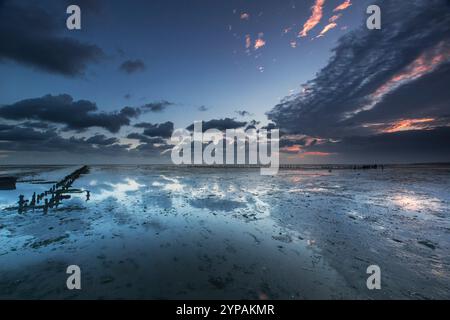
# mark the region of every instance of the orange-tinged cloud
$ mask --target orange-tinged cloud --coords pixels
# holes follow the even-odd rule
[[[301,158],[302,159],[306,157],[327,157],[333,155],[334,153],[321,152],[315,151],[307,151],[305,152],[288,152],[291,153],[299,153],[288,158],[292,159],[299,158]]]
[[[343,15],[341,14],[335,14],[337,15],[333,15],[329,20],[330,23],[335,22]]]
[[[281,152],[293,154],[297,154],[298,157],[303,158],[309,156],[324,157],[332,155],[332,153],[323,152],[315,151],[303,151],[303,147],[299,145],[293,145],[291,146],[285,147],[280,149]]]
[[[336,14],[338,15],[333,15],[329,20],[329,24],[324,27],[323,29],[316,38],[322,37],[329,31],[337,27],[337,23],[335,22],[343,15],[341,14]]]
[[[346,115],[347,119],[361,112],[371,110],[380,102],[381,102],[386,95],[394,91],[400,87],[406,84],[416,80],[427,74],[432,72],[443,63],[450,61],[450,49],[442,42],[434,48],[422,54],[408,66],[398,73],[393,76],[384,84],[368,97],[369,103],[362,107]]]
[[[322,37],[329,31],[335,28],[336,26],[337,28],[337,23],[333,22],[325,26],[318,36],[316,37]]]
[[[391,126],[381,131],[384,133],[392,133],[401,131],[418,130],[423,130],[427,129],[430,122],[434,122],[436,120],[433,118],[421,118],[417,119],[406,119],[397,121],[390,125]]]
[[[400,86],[404,84],[415,80],[432,71],[439,65],[449,59],[449,52],[446,53],[442,52],[438,49],[438,51],[435,55],[429,56],[427,54],[423,54],[420,56],[401,72],[395,75],[383,85],[372,95],[372,99],[376,101],[380,100],[384,96],[388,93],[394,90]]]
[[[325,1],[326,0],[316,0],[315,3],[312,8],[312,14],[308,20],[305,23],[302,30],[300,31],[299,36],[302,37],[306,37],[308,32],[314,28],[319,23],[322,18],[323,14],[323,8]]]
[[[334,12],[339,11],[345,10],[346,9],[352,5],[351,0],[346,0],[345,2],[341,4],[333,10]]]
[[[302,149],[300,145],[292,145],[294,146],[290,146],[282,148],[281,149],[280,151],[290,153],[299,153]]]
[[[332,155],[332,153],[322,152],[312,151],[310,152],[305,152],[301,154],[304,156],[319,156],[323,157]]]
[[[265,40],[261,39],[263,38],[259,38],[255,41],[254,48],[256,50],[257,50],[265,46],[266,44]]]

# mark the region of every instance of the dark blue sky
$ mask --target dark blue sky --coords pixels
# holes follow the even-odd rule
[[[427,29],[435,27],[440,36],[425,35],[413,43],[417,50],[397,48],[392,59],[403,57],[404,63],[390,63],[381,51],[372,33],[364,29],[367,7],[370,1],[318,0],[276,1],[272,0],[244,1],[204,0],[174,1],[100,1],[16,1],[2,0],[0,4],[0,12],[3,16],[0,55],[0,113],[0,121],[5,126],[33,121],[44,122],[49,128],[24,127],[30,134],[54,132],[58,139],[76,139],[79,144],[96,135],[120,139],[114,144],[105,146],[120,149],[120,143],[131,143],[126,137],[130,134],[142,134],[145,126],[135,127],[138,122],[156,126],[170,121],[174,128],[188,127],[193,121],[232,118],[236,121],[258,120],[265,124],[269,121],[266,114],[282,129],[291,134],[284,146],[289,158],[300,161],[358,161],[359,151],[346,151],[348,158],[330,142],[350,138],[376,136],[361,129],[375,124],[369,118],[357,126],[346,124],[346,130],[323,130],[307,124],[314,123],[329,127],[341,121],[329,115],[335,107],[330,104],[313,106],[322,94],[322,83],[311,83],[310,87],[316,87],[318,97],[311,97],[313,105],[307,106],[300,96],[301,85],[326,75],[326,70],[335,68],[333,61],[342,46],[342,39],[352,37],[352,41],[347,39],[347,46],[365,46],[361,50],[356,48],[346,59],[348,74],[358,74],[358,70],[350,70],[364,59],[386,72],[362,75],[360,82],[374,74],[376,79],[361,94],[366,98],[374,94],[384,83],[396,88],[389,80],[392,76],[405,73],[422,54],[445,55],[438,65],[448,65],[448,28],[429,20],[433,15],[440,14],[439,20],[448,21],[448,12],[430,9]],[[381,0],[381,9],[389,10],[384,28],[376,37],[386,39],[400,28],[416,21],[418,30],[426,14],[407,15],[408,6],[399,1],[392,1],[398,5],[384,8]],[[32,103],[54,105],[59,110],[76,111],[68,100],[51,100],[63,94],[70,96],[75,105],[80,100],[96,105],[96,109],[85,108],[86,124],[80,124],[85,118],[73,121],[38,112]],[[419,112],[411,116],[380,120],[388,127],[396,121],[412,121],[411,129],[417,129],[417,124],[427,124],[426,119],[448,116],[448,98],[443,96],[439,103],[447,108],[437,113]],[[82,31],[68,31],[65,26],[65,8],[70,3],[78,3],[82,11]],[[115,125],[103,124],[109,121],[107,117],[98,122],[97,114],[116,114],[128,106],[140,113],[128,116],[123,111],[118,119],[110,116]],[[313,6],[321,12],[318,21],[305,37],[298,36],[305,24],[314,18]],[[14,155],[25,151],[19,147],[5,147],[3,159],[16,159]],[[342,84],[348,91],[335,97],[332,101],[354,99],[345,95],[358,83]],[[148,141],[133,139],[133,148],[140,141],[142,149],[151,149],[155,158],[160,150],[149,148]],[[318,36],[334,15],[337,25],[322,36]],[[436,70],[432,70],[406,79],[405,86]],[[395,9],[405,10],[405,17],[394,23]],[[410,45],[414,42],[409,38],[384,43],[395,47],[398,42],[405,41]],[[445,149],[442,153],[428,160],[443,160],[449,155]],[[289,106],[280,106],[282,99],[292,94]],[[449,9],[445,1],[436,1],[432,5]],[[321,110],[320,119],[308,117],[317,109]],[[139,109],[162,102],[163,108]],[[293,124],[277,112],[290,115]],[[423,9],[419,3],[411,10],[418,12]],[[433,127],[448,128],[445,121]],[[27,108],[28,115],[18,112],[19,108]],[[403,161],[402,157],[395,155],[391,161]],[[350,3],[341,10],[334,10],[346,2]],[[29,137],[25,134],[22,142],[27,145]],[[374,49],[373,61],[369,52],[371,45]],[[99,145],[86,143],[88,149]],[[3,141],[10,141],[6,132]],[[367,102],[359,101],[361,108]]]
[[[82,31],[65,31],[65,11],[63,7],[48,7],[52,14],[60,17],[61,32],[85,42],[92,43],[103,49],[108,56],[103,62],[88,67],[84,76],[75,78],[62,77],[57,74],[47,74],[13,63],[0,64],[3,103],[12,103],[21,99],[41,96],[50,93],[56,94],[67,93],[78,99],[94,100],[104,110],[118,110],[125,104],[139,105],[145,102],[164,99],[178,103],[179,112],[157,116],[153,121],[169,120],[180,121],[180,125],[186,125],[194,119],[196,107],[204,105],[210,108],[209,117],[237,116],[234,111],[244,109],[250,111],[259,120],[264,120],[264,113],[292,90],[299,90],[301,84],[310,79],[328,61],[333,43],[346,31],[334,30],[322,39],[310,40],[326,23],[326,19],[305,39],[298,39],[296,35],[310,14],[311,1],[135,1],[131,4],[125,1],[101,1],[98,10],[82,4]],[[131,75],[118,72],[118,65],[126,59],[141,59],[146,65],[145,71]],[[362,6],[359,4],[346,12],[341,21],[340,25],[353,27],[356,23],[360,24],[363,18]],[[256,38],[261,31],[267,44],[264,48],[250,54],[245,53],[245,34]],[[332,15],[332,11],[341,1],[328,1],[324,11],[325,17]],[[292,40],[298,40],[298,47],[294,49],[289,45]],[[243,12],[250,14],[249,20],[239,19]],[[293,27],[292,31],[284,36],[283,29]],[[131,94],[131,99],[124,99],[125,94]],[[206,114],[197,114],[200,120]],[[186,120],[186,110],[191,116]],[[258,67],[264,67],[264,72],[259,71]]]

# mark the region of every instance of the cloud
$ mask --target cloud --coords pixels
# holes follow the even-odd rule
[[[93,127],[98,127],[103,128],[113,133],[118,132],[122,126],[130,125],[130,119],[138,116],[140,111],[134,108],[126,107],[120,111],[111,113],[103,112],[99,112],[96,104],[90,101],[84,100],[75,101],[70,95],[65,94],[57,96],[48,95],[38,98],[22,100],[13,104],[0,107],[0,117],[9,120],[28,120],[41,121],[64,125],[66,130],[82,130]]]
[[[252,129],[257,129],[257,126],[261,125],[260,124],[260,122],[255,120],[252,120],[246,124],[245,130]]]
[[[328,20],[329,24],[326,25],[319,34],[316,38],[322,37],[329,31],[337,27],[337,21],[340,19],[341,15],[342,14],[337,14],[339,15],[334,15]]]
[[[154,124],[145,122],[139,123],[134,125],[134,127],[139,128],[144,128],[144,132],[142,133],[146,136],[151,137],[158,137],[167,138],[171,137],[174,129],[174,124],[169,121],[164,123],[158,124]]]
[[[246,126],[247,122],[242,122],[229,118],[226,118],[222,119],[214,119],[207,121],[202,121],[202,127],[203,131],[205,131],[211,129],[216,129],[222,131],[224,131],[228,129],[234,129],[241,128]],[[194,124],[189,125],[186,130],[193,131],[194,129]]]
[[[249,14],[244,12],[245,13],[241,13],[240,18],[242,20],[248,20],[250,19],[250,15]]]
[[[259,33],[258,37],[255,42],[254,47],[255,50],[257,50],[265,46],[266,45],[266,41],[263,38],[263,33]]]
[[[239,110],[235,111],[238,115],[242,117],[250,116],[253,115],[249,112],[245,110]]]
[[[139,108],[135,108],[127,106],[128,107],[125,107],[120,110],[120,114],[129,118],[135,118],[139,117],[141,113],[141,109]]]
[[[149,137],[143,134],[139,133],[131,133],[127,135],[127,138],[130,139],[139,140],[139,142],[144,143],[154,143],[161,144],[166,143],[166,140],[160,137]]]
[[[346,10],[348,8],[352,5],[351,0],[345,0],[343,3],[338,6],[333,10],[334,12]]]
[[[60,27],[59,20],[55,18],[55,14],[51,14],[43,9],[34,5],[21,6],[12,1],[5,1],[1,4],[0,15],[0,62],[3,60],[11,60],[23,65],[30,66],[47,72],[59,74],[72,77],[82,75],[89,64],[97,62],[104,58],[104,51],[95,45],[85,43],[68,37],[64,37],[59,34]]]
[[[51,127],[51,125],[49,123],[36,121],[29,121],[21,123],[20,122],[19,126],[24,127],[38,129],[50,129]]]
[[[450,82],[450,17],[447,0],[420,0],[412,3],[385,1],[376,2],[383,10],[383,28],[374,32],[364,26],[340,38],[329,63],[317,73],[316,77],[304,85],[305,90],[301,93],[284,99],[267,114],[270,120],[288,134],[301,134],[341,142],[333,144],[333,150],[318,151],[336,153],[340,147],[343,151],[353,149],[344,147],[351,145],[355,147],[358,141],[377,142],[374,146],[383,146],[380,140],[401,136],[397,129],[416,132],[417,137],[422,135],[417,132],[423,131],[423,137],[434,137],[430,132],[441,126],[446,127],[449,123],[450,92],[446,88]],[[380,135],[384,130],[393,130],[390,135]],[[420,119],[434,119],[433,122],[420,122]],[[420,153],[419,146],[415,152]]]
[[[57,136],[55,131],[47,131],[43,132],[35,130],[31,128],[24,128],[17,126],[8,126],[6,127],[2,127],[0,131],[0,141],[16,142],[19,141],[37,142],[49,139]]]
[[[309,89],[291,98],[285,99],[268,113],[269,119],[288,132],[315,135],[319,134],[327,136],[353,134],[351,130],[358,125],[359,120],[372,121],[369,113],[375,115],[377,109],[383,109],[385,115],[397,114],[396,110],[409,110],[410,115],[419,109],[422,113],[426,110],[434,114],[446,106],[448,96],[446,92],[439,92],[433,88],[441,88],[443,80],[449,78],[447,64],[442,57],[449,57],[448,53],[450,32],[450,15],[446,9],[448,4],[443,0],[433,0],[433,5],[428,1],[417,1],[412,5],[405,3],[394,3],[387,1],[379,4],[384,8],[383,28],[377,32],[373,32],[364,27],[348,34],[341,38],[328,65],[320,71],[313,80],[304,85]],[[423,56],[428,56],[425,63],[414,62]],[[394,98],[399,94],[411,104]],[[421,105],[414,103],[414,99],[421,101]],[[411,90],[415,86],[422,91]],[[362,110],[369,104],[371,109]],[[433,76],[439,74],[441,81]],[[389,103],[389,108],[382,107]],[[354,113],[352,117],[347,116]]]
[[[323,36],[329,31],[335,28],[336,26],[337,28],[337,23],[333,22],[330,23],[324,27],[322,31],[321,31],[317,37],[321,37]]]
[[[329,142],[309,148],[309,151],[325,152],[333,154],[339,155],[344,159],[359,159],[360,162],[366,162],[370,163],[391,162],[415,163],[422,162],[448,162],[450,155],[450,144],[446,143],[450,138],[450,126],[433,130],[420,130],[402,131],[366,136],[357,136],[347,137],[341,140],[334,142]]]
[[[114,144],[119,142],[119,139],[114,137],[111,137],[109,138],[104,135],[98,134],[87,139],[86,142],[92,144],[96,145],[100,145],[105,146]]]
[[[404,68],[395,74],[379,87],[371,94],[367,98],[367,103],[353,111],[347,113],[346,117],[351,117],[361,112],[368,111],[372,109],[386,97],[390,93],[402,86],[418,79],[427,74],[431,73],[441,66],[442,64],[450,61],[450,45],[443,42],[441,42],[433,48],[426,51]]]
[[[118,140],[114,138],[108,138],[102,135],[98,135],[88,138],[78,138],[72,137],[68,138],[64,138],[58,135],[56,130],[48,130],[42,131],[29,128],[25,128],[18,126],[12,126],[8,129],[0,130],[0,150],[7,151],[29,151],[56,152],[67,151],[75,153],[82,152],[98,152],[100,146],[102,151],[111,150],[125,150],[127,146],[123,145],[114,145]],[[92,146],[96,144],[96,148]]]
[[[167,107],[174,105],[174,103],[165,100],[161,100],[163,101],[154,102],[147,104],[141,107],[141,109],[145,112],[160,112],[164,111]]]
[[[299,36],[302,37],[306,37],[309,31],[313,29],[318,23],[319,25],[321,18],[322,20],[323,12],[323,8],[325,1],[326,0],[315,0],[315,3],[311,9],[312,9],[312,13],[308,20],[305,23],[302,30],[299,32]]]
[[[245,37],[245,47],[246,49],[250,49],[252,41],[251,42],[251,37],[248,33]]]
[[[119,69],[124,72],[128,74],[132,74],[137,72],[141,72],[145,70],[146,68],[145,63],[141,60],[139,59],[135,59],[137,60],[129,60],[125,61],[120,65]]]
[[[41,161],[65,161],[69,163],[73,163],[74,159],[85,162],[99,161],[103,164],[106,158],[108,162],[122,161],[126,158],[128,163],[134,159],[139,159],[164,161],[164,153],[173,147],[166,143],[165,140],[158,138],[146,138],[142,136],[141,144],[133,149],[131,144],[120,144],[118,139],[114,137],[107,137],[103,135],[95,135],[90,137],[84,138],[71,137],[65,138],[59,135],[56,130],[47,130],[43,131],[19,126],[5,125],[0,125],[0,152],[6,155],[7,161],[14,163],[28,162],[30,155],[35,156],[39,152],[39,158],[33,159],[34,163],[41,163]],[[66,155],[61,157],[62,153]],[[136,137],[130,136],[131,139]],[[141,162],[143,160],[135,160]]]

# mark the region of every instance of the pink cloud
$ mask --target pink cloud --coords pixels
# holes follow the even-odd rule
[[[346,9],[352,5],[351,0],[346,0],[345,2],[341,4],[333,10],[334,12],[338,11],[342,11]]]
[[[323,14],[323,8],[325,1],[326,0],[316,0],[315,3],[312,8],[312,14],[309,18],[305,23],[302,30],[300,31],[299,36],[302,37],[306,37],[309,31],[313,29],[319,23],[322,18]]]
[[[442,42],[434,48],[422,54],[409,65],[399,72],[390,78],[387,82],[382,85],[373,93],[368,98],[369,102],[361,108],[347,114],[345,118],[349,118],[361,112],[371,110],[380,102],[381,102],[386,95],[396,90],[400,87],[406,84],[416,80],[432,72],[440,65],[450,60],[450,49]]]

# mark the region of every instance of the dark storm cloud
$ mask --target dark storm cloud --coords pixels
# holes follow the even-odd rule
[[[130,118],[135,118],[141,115],[141,109],[138,108],[128,107],[129,106],[125,107],[120,110],[120,114]]]
[[[168,145],[164,140],[147,138],[141,145],[134,149],[130,149],[131,145],[127,144],[118,144],[119,140],[114,137],[108,137],[98,134],[90,137],[84,138],[71,137],[65,138],[59,135],[56,130],[48,130],[44,131],[10,125],[4,125],[0,124],[0,150],[7,152],[48,152],[53,153],[69,152],[73,154],[79,154],[86,155],[87,160],[89,156],[129,157],[137,158],[142,157],[155,157],[160,158],[163,152],[169,150],[172,146]]]
[[[365,27],[350,33],[340,39],[332,57],[327,66],[317,73],[316,78],[305,85],[305,92],[292,99],[287,99],[275,107],[268,114],[269,119],[273,121],[284,131],[315,136],[332,137],[340,137],[371,134],[362,125],[367,122],[399,119],[408,116],[439,116],[449,112],[450,95],[445,88],[449,82],[448,64],[450,53],[450,13],[448,0],[419,0],[414,2],[404,1],[377,1],[382,11],[382,30],[369,30]]]
[[[22,100],[13,104],[0,107],[0,117],[9,120],[30,120],[45,121],[57,124],[65,125],[67,130],[83,130],[92,127],[101,127],[113,133],[118,132],[122,126],[130,125],[130,119],[139,115],[140,111],[134,108],[128,107],[123,108],[120,112],[109,113],[103,112],[99,112],[96,104],[90,101],[84,100],[74,101],[70,95],[59,95],[57,96],[47,95],[40,98]]]
[[[42,131],[29,128],[25,128],[17,126],[10,126],[10,129],[0,130],[0,150],[14,152],[70,152],[75,154],[104,155],[116,156],[129,155],[129,145],[117,145],[118,139],[114,138],[109,138],[103,135],[97,135],[87,138],[78,138],[74,137],[66,138],[60,136],[56,130],[50,130]]]
[[[163,153],[164,152],[169,150],[173,147],[172,146],[165,144],[146,143],[142,144],[137,147],[132,151],[136,154],[145,155],[156,155],[160,158],[164,156]],[[167,157],[170,154],[166,154]]]
[[[14,127],[15,126],[3,124],[0,123],[0,131],[10,130],[10,129]]]
[[[251,120],[253,121],[248,122],[246,126],[245,130],[252,129],[257,129],[257,126],[261,125],[260,124],[260,122],[255,120]]]
[[[43,122],[40,122],[28,121],[26,122],[20,123],[19,126],[24,127],[32,128],[37,129],[50,129],[51,125],[47,123]]]
[[[0,128],[0,141],[19,142],[25,141],[32,142],[44,141],[53,138],[57,137],[57,134],[53,131],[47,131],[43,132],[37,131],[31,128],[24,128],[16,126],[5,126],[2,128]]]
[[[152,143],[165,144],[166,142],[163,138],[159,137],[149,137],[143,134],[139,133],[131,133],[127,135],[128,140],[129,139],[132,139],[139,140],[139,142],[144,143]]]
[[[86,139],[86,142],[91,144],[98,145],[103,145],[105,146],[114,144],[119,142],[119,139],[118,139],[114,137],[109,137],[109,138],[104,135],[99,134]]]
[[[445,64],[437,69],[433,72],[411,83],[399,88],[394,94],[387,95],[376,107],[369,111],[362,112],[352,118],[351,121],[347,121],[348,125],[363,123],[391,121],[402,118],[420,118],[431,117],[437,120],[450,117],[450,90],[448,90],[450,79],[450,64]]]
[[[64,30],[65,26],[59,19],[54,18],[62,15],[51,14],[40,7],[30,4],[20,6],[14,1],[3,1],[0,10],[0,60],[11,60],[21,64],[31,66],[48,72],[61,74],[68,76],[75,76],[83,74],[89,64],[98,61],[105,56],[103,51],[95,45],[84,43],[74,39],[61,36],[59,33]]]
[[[345,157],[363,159],[367,159],[372,162],[377,161],[399,161],[412,163],[422,161],[426,162],[433,161],[448,161],[450,158],[450,127],[441,127],[434,130],[415,130],[399,132],[380,134],[369,136],[358,136],[348,137],[336,142],[329,142],[322,144],[317,144],[309,148],[308,151],[314,151],[341,154]]]
[[[144,132],[142,133],[146,136],[151,137],[158,137],[167,138],[171,137],[172,134],[174,129],[174,124],[169,121],[164,123],[158,124],[154,124],[143,122],[144,123],[139,123],[134,126],[137,128],[144,128]]]
[[[138,59],[136,60],[129,60],[125,61],[120,65],[119,69],[124,72],[130,74],[137,72],[144,71],[146,68],[145,64],[142,60]]]
[[[164,100],[160,101],[159,101],[146,104],[141,107],[142,111],[147,112],[160,112],[164,111],[168,107],[174,105],[174,103]]]
[[[285,137],[280,139],[279,144],[280,148],[286,147],[299,146],[303,147],[308,146],[312,146],[316,145],[317,141],[318,140],[307,136],[302,136],[300,137]]]
[[[229,118],[225,118],[223,119],[214,119],[207,121],[202,121],[202,127],[203,131],[205,131],[211,129],[216,129],[222,131],[224,131],[228,129],[234,129],[241,128],[245,126],[246,126],[247,122],[243,122],[237,121],[234,119]],[[194,124],[189,125],[186,130],[193,131],[194,129]]]

